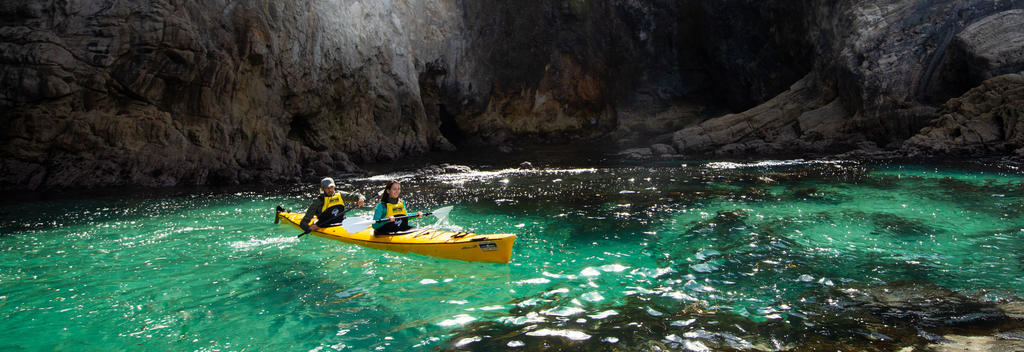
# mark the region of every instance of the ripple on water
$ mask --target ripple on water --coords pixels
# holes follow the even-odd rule
[[[250,250],[268,246],[269,245],[281,245],[298,242],[299,239],[291,236],[274,238],[264,239],[258,239],[254,238],[244,241],[231,242],[230,246],[236,249],[243,250]]]
[[[590,302],[599,302],[604,300],[605,299],[603,295],[602,296],[600,292],[594,291],[589,291],[591,292],[584,293],[580,298],[585,301]]]
[[[595,314],[589,315],[587,316],[593,319],[597,319],[598,320],[603,319],[620,314],[615,310],[604,310],[606,311],[599,312]]]
[[[0,305],[12,308],[0,320],[0,327],[21,329],[0,341],[0,349],[58,350],[46,333],[63,327],[62,341],[84,341],[101,335],[100,344],[111,349],[132,349],[141,342],[194,350],[266,348],[315,350],[434,349],[500,350],[509,348],[600,349],[610,343],[623,350],[821,349],[815,340],[830,348],[896,350],[943,339],[943,332],[969,323],[978,330],[1007,327],[1004,303],[1022,292],[1024,194],[1018,176],[889,170],[880,175],[867,166],[795,160],[748,163],[590,169],[502,170],[427,176],[408,173],[344,180],[346,190],[375,194],[385,178],[407,179],[407,203],[423,210],[453,204],[449,225],[475,232],[512,232],[520,236],[510,265],[480,265],[380,251],[322,239],[296,240],[292,228],[270,223],[271,210],[279,202],[300,210],[312,192],[308,186],[263,194],[246,192],[83,206],[51,207],[49,214],[70,213],[64,222],[41,218],[4,220],[0,246]],[[103,321],[112,334],[78,323]],[[974,290],[986,292],[984,301],[959,295]],[[352,216],[369,216],[363,208]]]
[[[561,306],[550,309],[541,312],[541,314],[549,316],[563,317],[567,317],[581,314],[586,312],[586,310],[579,307],[574,307]]]
[[[590,338],[592,336],[582,331],[574,330],[550,329],[545,328],[532,331],[526,333],[527,336],[542,337],[562,337],[577,341],[582,341]]]
[[[465,314],[459,314],[449,319],[445,319],[438,323],[439,326],[447,327],[460,326],[464,325],[477,319],[471,315]]]

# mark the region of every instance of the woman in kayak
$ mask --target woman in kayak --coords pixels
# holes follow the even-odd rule
[[[345,211],[342,196],[348,197],[351,199],[356,199],[356,207],[362,207],[366,198],[360,194],[340,191],[336,190],[334,179],[327,177],[321,180],[321,186],[322,194],[311,203],[299,225],[305,231],[315,231],[321,228],[341,225]],[[315,224],[310,224],[311,220],[315,215],[318,220]]]
[[[373,220],[378,221],[384,219],[389,220],[386,222],[374,223],[373,226],[375,235],[385,234],[408,230],[413,227],[407,223],[408,217],[399,219],[395,217],[407,216],[407,212],[405,208],[404,203],[399,197],[401,190],[401,184],[396,180],[390,180],[386,184],[379,203],[376,207],[374,214]],[[422,217],[422,212],[417,212],[415,216],[417,218]]]

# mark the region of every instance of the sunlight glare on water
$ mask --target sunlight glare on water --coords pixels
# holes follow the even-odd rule
[[[1024,291],[1024,193],[1019,172],[900,165],[874,166],[846,161],[793,161],[686,163],[592,168],[502,169],[427,176],[407,173],[337,180],[341,189],[357,191],[374,200],[385,179],[401,179],[406,203],[413,212],[455,205],[444,227],[464,231],[518,234],[511,263],[506,265],[470,263],[376,250],[311,236],[296,239],[297,228],[273,224],[273,208],[279,204],[301,212],[309,202],[314,186],[226,193],[211,191],[159,196],[135,195],[9,202],[3,206],[0,240],[0,325],[7,333],[0,350],[102,349],[283,350],[397,350],[432,347],[485,350],[539,347],[553,340],[579,347],[615,344],[624,349],[651,349],[652,344],[692,350],[798,347],[808,332],[843,326],[825,335],[869,343],[878,338],[845,331],[864,319],[837,323],[821,314],[876,288],[899,290],[906,283],[937,290],[984,294],[991,300],[1016,300]],[[370,216],[373,205],[353,211],[351,216]]]

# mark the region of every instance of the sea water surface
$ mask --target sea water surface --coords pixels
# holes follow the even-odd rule
[[[297,237],[297,228],[273,223],[275,205],[302,211],[315,192],[313,184],[253,189],[203,189],[75,195],[4,201],[0,222],[0,350],[106,350],[291,351],[459,349],[482,350],[668,350],[891,349],[940,342],[943,334],[1021,329],[1020,320],[1007,317],[1024,295],[1024,177],[1018,165],[1004,163],[933,166],[902,164],[875,165],[842,160],[735,162],[673,161],[593,167],[541,167],[530,170],[475,165],[477,171],[427,176],[401,171],[369,177],[338,177],[339,187],[375,197],[385,179],[402,179],[405,202],[413,212],[455,206],[443,227],[481,233],[515,232],[518,236],[509,265],[471,263],[375,250],[313,236]],[[364,217],[372,212],[371,204],[350,214]]]

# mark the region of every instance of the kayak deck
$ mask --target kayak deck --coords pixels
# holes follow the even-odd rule
[[[512,247],[516,239],[515,234],[488,234],[484,235],[466,232],[456,232],[438,229],[420,228],[410,232],[391,235],[374,235],[372,226],[356,233],[350,233],[340,226],[318,229],[310,233],[322,237],[372,248],[400,252],[407,252],[442,258],[476,262],[509,263]],[[275,222],[284,221],[294,226],[298,227],[304,214],[292,212],[277,212]]]

